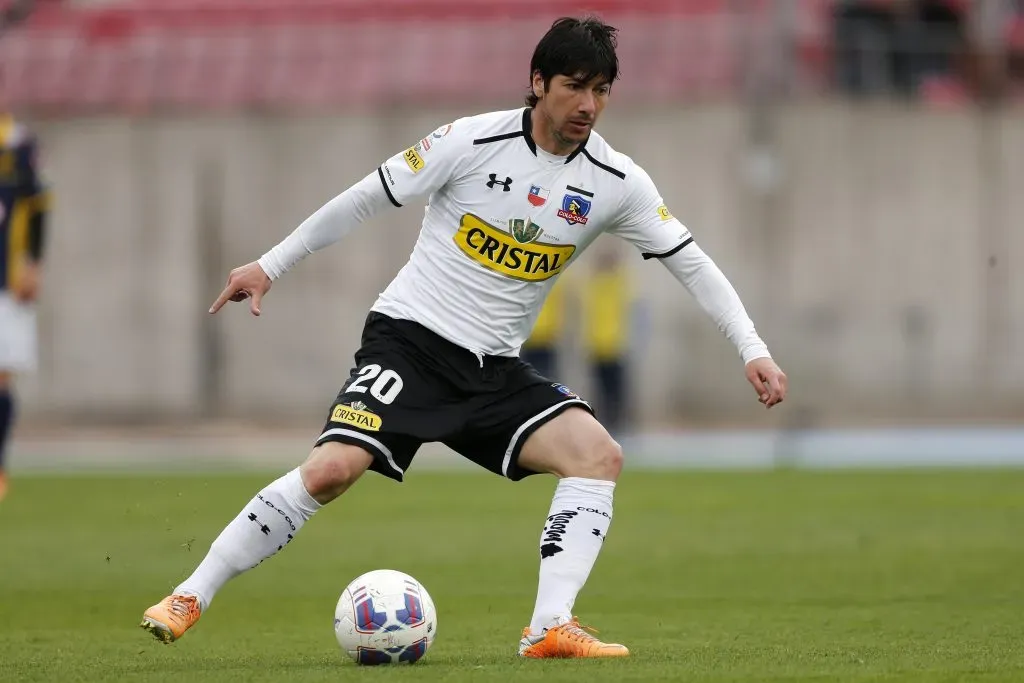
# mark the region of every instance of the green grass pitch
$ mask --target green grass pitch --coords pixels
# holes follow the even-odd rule
[[[485,474],[412,472],[404,485],[369,474],[354,490],[319,513],[286,550],[228,585],[195,629],[173,646],[163,646],[137,627],[142,612],[191,571],[219,530],[272,475],[17,477],[0,511],[0,681],[387,681],[915,681],[1024,681],[1024,471],[1003,471],[626,473],[616,492],[615,518],[602,555],[575,609],[606,638],[631,646],[632,658],[606,661],[520,661],[513,653],[533,607],[540,530],[554,482],[538,476],[516,485]],[[332,632],[334,602],[349,579],[373,568],[396,568],[418,577],[431,592],[439,613],[438,637],[425,659],[410,667],[369,668],[343,661]]]

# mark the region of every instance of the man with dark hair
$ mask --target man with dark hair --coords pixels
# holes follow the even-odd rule
[[[36,141],[25,126],[19,123],[9,114],[0,113],[0,500],[5,496],[8,487],[4,459],[5,448],[14,421],[15,405],[13,387],[15,373],[34,370],[36,362],[36,328],[33,304],[38,294],[41,276],[41,263],[48,196],[39,175],[36,160]]]
[[[199,567],[168,597],[145,612],[142,626],[167,643],[191,628],[226,581],[255,566],[287,545],[316,511],[351,487],[368,468],[400,482],[421,443],[440,441],[482,467],[515,481],[538,472],[559,478],[539,543],[539,587],[533,616],[519,643],[521,657],[614,657],[629,654],[623,645],[603,643],[584,629],[572,614],[573,605],[595,562],[611,523],[613,491],[622,466],[622,450],[595,418],[588,404],[566,386],[542,377],[517,356],[555,279],[601,232],[610,231],[637,245],[646,258],[660,260],[690,291],[737,348],[760,401],[769,407],[783,400],[787,384],[728,281],[665,207],[649,175],[592,131],[618,72],[613,28],[591,19],[559,19],[538,45],[531,64],[530,107],[466,117],[444,125],[401,152],[320,209],[260,259],[234,270],[209,312],[216,313],[226,302],[248,300],[255,316],[273,282],[308,255],[335,242],[374,213],[429,195],[420,235],[409,260],[371,308],[351,374],[327,413],[327,421],[308,460],[259,492],[215,540]]]

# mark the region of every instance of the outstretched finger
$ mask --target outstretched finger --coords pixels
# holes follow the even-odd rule
[[[235,288],[230,283],[221,293],[210,308],[209,311],[210,314],[215,314],[222,308],[224,304],[232,298],[236,292]]]

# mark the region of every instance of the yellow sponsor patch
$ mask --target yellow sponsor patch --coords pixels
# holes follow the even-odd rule
[[[665,205],[658,206],[657,212],[662,221],[666,221],[674,218]]]
[[[474,215],[466,213],[462,218],[459,229],[453,239],[465,254],[489,269],[511,278],[528,281],[543,281],[556,275],[562,271],[576,249],[576,245],[558,245],[535,242],[527,244],[520,243],[510,234],[496,228]]]
[[[407,164],[414,174],[420,172],[425,166],[425,162],[415,148],[411,147],[404,152],[403,157]]]
[[[369,431],[379,431],[382,423],[381,418],[377,415],[366,410],[358,410],[348,405],[339,405],[334,408],[331,417],[331,421],[351,425]]]

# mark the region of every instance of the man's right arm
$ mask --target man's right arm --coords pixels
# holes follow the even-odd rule
[[[370,218],[391,204],[376,171],[331,200],[308,218],[288,236],[259,259],[258,264],[273,282],[306,256],[338,241],[358,225]]]
[[[413,146],[391,157],[373,172],[319,209],[287,237],[258,260],[259,265],[272,281],[277,279],[309,254],[335,243],[357,226],[389,206],[401,207],[406,200],[429,194],[444,185],[453,175],[466,149],[464,143],[466,136],[458,122],[438,129]]]

